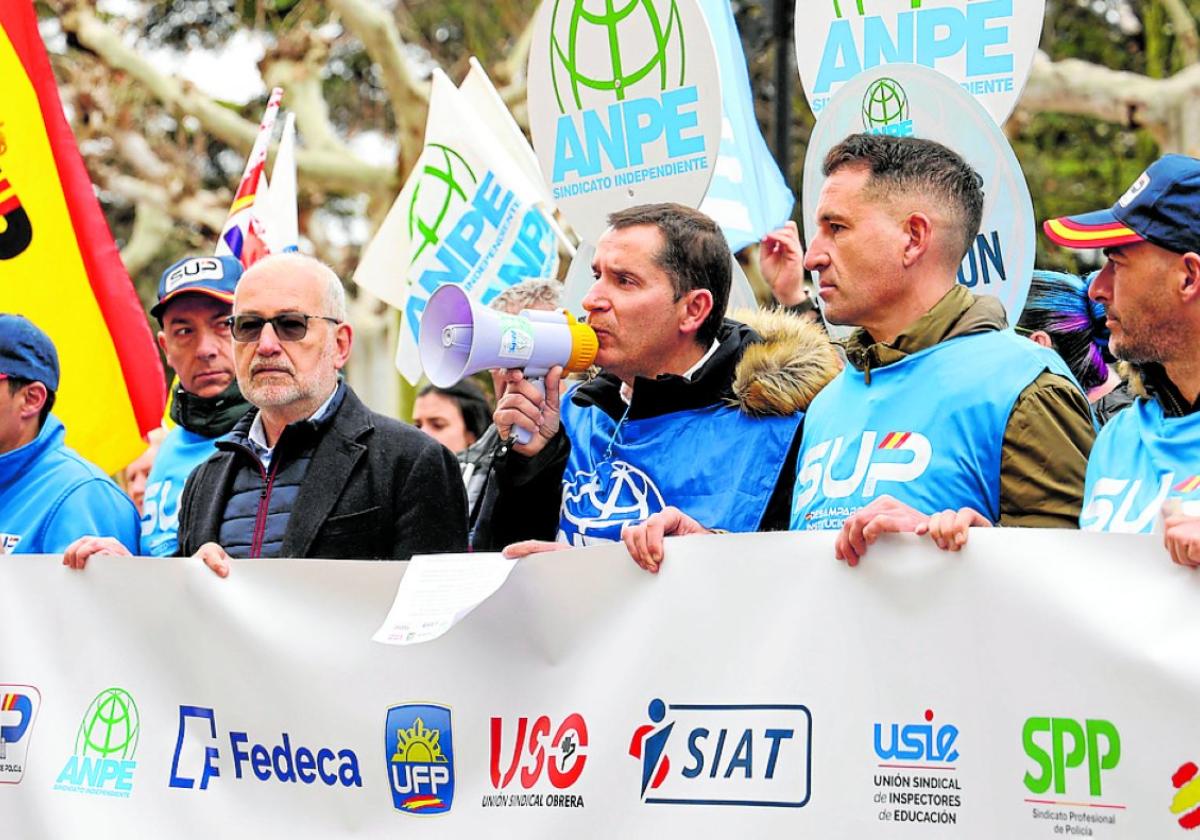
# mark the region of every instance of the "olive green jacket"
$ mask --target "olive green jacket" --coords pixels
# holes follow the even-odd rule
[[[1088,458],[1096,433],[1091,410],[1084,394],[1074,383],[1056,374],[1044,371],[1020,393],[1006,426],[1001,455],[1000,500],[1001,526],[1077,528]],[[1003,305],[995,298],[975,295],[957,284],[929,311],[903,331],[890,344],[876,343],[864,329],[858,329],[842,344],[849,363],[869,377],[871,369],[883,367],[951,338],[1007,328]]]

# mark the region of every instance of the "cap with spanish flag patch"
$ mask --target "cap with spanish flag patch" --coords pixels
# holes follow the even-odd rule
[[[1159,159],[1144,172],[1110,209],[1047,220],[1043,226],[1045,234],[1057,244],[1076,249],[1113,247],[1146,241],[1177,253],[1200,252],[1200,160],[1171,153]]]
[[[171,266],[161,276],[158,291],[158,301],[149,313],[160,321],[168,303],[179,295],[190,293],[201,294],[232,305],[236,285],[244,270],[239,260],[230,256],[215,256],[211,257],[190,257],[182,259]]]

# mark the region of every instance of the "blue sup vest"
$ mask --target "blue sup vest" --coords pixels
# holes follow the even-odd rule
[[[141,543],[143,555],[152,556],[175,556],[178,552],[178,532],[179,504],[186,480],[194,469],[216,452],[215,443],[217,439],[203,436],[181,427],[176,427],[166,435],[147,480],[141,520]]]
[[[1151,533],[1161,508],[1166,499],[1178,499],[1182,504],[1182,512],[1200,517],[1200,412],[1181,417],[1166,417],[1158,400],[1140,398],[1105,425],[1097,438],[1088,461],[1083,506],[1080,517],[1080,527],[1086,530],[1131,533]]]
[[[558,540],[574,545],[620,540],[621,525],[638,523],[667,506],[675,506],[708,527],[741,532],[757,531],[778,479],[789,448],[803,416],[752,418],[732,406],[715,405],[648,418],[617,421],[595,406],[577,407],[567,396],[562,403],[562,423],[572,446],[563,477],[563,491]]]
[[[1006,330],[963,336],[946,341],[871,372],[869,385],[863,372],[849,365],[812,400],[806,420],[791,513],[792,530],[838,530],[849,516],[885,493],[926,514],[969,506],[998,523],[1001,453],[1006,424],[1020,393],[1046,369],[1075,381],[1060,356]]]

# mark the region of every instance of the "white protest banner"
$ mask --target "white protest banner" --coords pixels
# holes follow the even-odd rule
[[[528,112],[534,148],[555,202],[582,238],[594,243],[607,226],[608,214],[633,205],[671,201],[697,207],[705,195],[720,142],[722,105],[720,77],[713,42],[698,0],[631,0],[617,7],[590,4],[587,0],[543,0],[535,22],[529,61]]]
[[[502,588],[438,640],[410,647],[373,643],[407,563],[237,560],[225,581],[190,560],[93,557],[84,573],[66,570],[55,557],[10,556],[0,563],[0,737],[0,812],[7,837],[529,837],[757,837],[1030,840],[1060,836],[1184,840],[1195,823],[1200,755],[1200,575],[1172,564],[1157,537],[1015,529],[974,531],[964,552],[950,555],[910,536],[880,539],[857,569],[833,560],[833,533],[727,535],[672,540],[657,577],[637,569],[619,544],[521,559]]]
[[[951,78],[981,103],[997,124],[1003,124],[1013,109],[1026,82],[1038,48],[1045,9],[1044,0],[797,0],[795,12],[795,43],[797,63],[802,85],[814,114],[820,115],[840,86],[865,70],[896,63],[915,63],[938,70]]]
[[[815,233],[816,209],[825,179],[820,169],[828,150],[851,134],[863,132],[917,137],[937,141],[961,155],[983,179],[984,205],[981,229],[958,271],[957,282],[975,293],[995,296],[1004,304],[1010,323],[1015,323],[1024,307],[1036,256],[1035,221],[1028,187],[1019,163],[1005,135],[982,107],[947,76],[914,64],[895,64],[860,74],[837,92],[818,120],[811,135],[804,164],[803,221],[807,241],[811,242]]]
[[[479,118],[444,72],[434,71],[424,149],[383,224],[365,250],[354,276],[357,283],[404,312],[396,362],[402,376],[415,385],[422,374],[417,348],[421,315],[431,293],[444,283],[456,283],[485,304],[503,290],[525,280],[557,277],[558,255],[555,229],[545,211],[533,204],[541,198],[541,187],[531,184],[500,142],[495,141],[484,114]]]

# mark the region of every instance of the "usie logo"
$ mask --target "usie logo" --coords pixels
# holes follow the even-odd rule
[[[515,736],[510,751],[504,747],[504,721],[498,717],[491,718],[490,776],[493,788],[500,790],[509,787],[519,772],[520,786],[525,789],[531,789],[541,780],[544,771],[551,785],[560,790],[571,787],[580,778],[587,760],[588,730],[584,718],[577,712],[566,717],[555,729],[549,716],[540,716],[531,723],[528,717],[520,717],[517,722]],[[502,763],[507,755],[507,764]]]
[[[924,714],[925,723],[901,725],[894,723],[890,725],[890,735],[885,736],[885,726],[879,723],[874,724],[874,751],[882,761],[900,761],[942,763],[954,763],[960,755],[954,746],[960,730],[949,724],[933,727],[934,711],[926,710]]]
[[[640,762],[640,797],[648,804],[757,806],[762,807],[803,807],[809,801],[811,764],[811,716],[806,706],[767,704],[731,705],[684,704],[669,705],[656,698],[648,706],[649,723],[635,728],[628,753]]]

